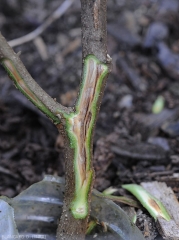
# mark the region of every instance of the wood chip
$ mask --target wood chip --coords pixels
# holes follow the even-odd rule
[[[179,203],[176,197],[171,188],[166,185],[165,183],[159,182],[150,182],[146,183],[144,182],[140,184],[151,194],[161,201],[167,210],[170,216],[171,216],[171,220],[170,221],[166,221],[166,220],[162,218],[158,218],[157,223],[157,227],[160,233],[163,237],[164,239],[171,240],[179,240]]]
[[[69,46],[68,44],[67,46],[62,52],[62,56],[64,57],[69,54],[73,52],[78,48],[80,47],[81,43],[81,39],[79,38],[77,38],[71,42],[70,42]]]
[[[120,156],[130,158],[130,159],[147,160],[151,161],[162,160],[166,159],[166,151],[162,148],[160,146],[154,145],[147,143],[142,142],[130,143],[123,139],[118,139],[118,141],[112,146],[111,147],[112,152]]]
[[[42,38],[40,37],[38,37],[33,40],[35,41],[33,41],[41,57],[43,61],[46,61],[49,57],[46,45]]]

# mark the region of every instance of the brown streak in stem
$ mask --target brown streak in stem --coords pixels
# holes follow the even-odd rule
[[[91,59],[90,61],[89,68],[92,68],[92,72],[91,69],[86,71],[90,74],[87,77],[85,87],[83,90],[82,96],[81,96],[78,108],[80,109],[80,111],[78,115],[75,119],[75,126],[78,126],[78,122],[79,123],[81,128],[77,130],[74,127],[74,132],[78,139],[79,147],[78,169],[80,169],[80,172],[82,183],[83,184],[86,178],[86,173],[88,169],[86,169],[87,164],[86,159],[87,156],[85,146],[86,134],[88,129],[86,127],[88,119],[88,113],[90,109],[92,100],[92,97],[94,93],[94,87],[96,87],[92,85],[96,84],[96,77],[94,74],[93,64],[95,66],[93,61]],[[85,159],[85,163],[83,162]],[[82,137],[82,138],[80,137],[81,135]],[[80,160],[83,159],[83,161]],[[81,122],[84,121],[83,123]],[[91,65],[92,63],[92,67]],[[79,130],[79,134],[78,132]]]
[[[29,90],[27,86],[22,79],[18,73],[13,67],[11,63],[10,64],[9,60],[6,60],[5,58],[4,63],[8,68],[16,80],[16,81],[18,84],[24,91],[27,95],[33,99],[34,99],[35,102],[39,102],[39,99]]]
[[[85,85],[80,98],[78,105],[79,112],[77,116],[75,116],[73,120],[74,128],[73,126],[73,131],[77,138],[79,148],[78,151],[78,168],[80,172],[81,182],[82,186],[86,179],[86,175],[89,170],[88,166],[87,157],[87,150],[85,144],[87,140],[87,131],[88,131],[92,115],[91,111],[92,107],[92,105],[95,95],[97,83],[101,74],[104,70],[99,63],[97,66],[94,60],[90,59],[87,71],[88,75],[86,77]]]
[[[55,115],[60,114],[60,119],[61,117],[61,113],[65,113],[68,114],[74,111],[73,110],[73,109],[69,107],[68,108],[63,106],[55,101],[36,83],[27,70],[21,61],[19,57],[8,44],[4,37],[3,37],[0,32],[0,60],[2,63],[6,59],[11,60],[15,68],[24,82],[24,84],[26,84],[28,88],[34,95],[38,97],[39,101],[42,102],[45,107],[51,112]]]

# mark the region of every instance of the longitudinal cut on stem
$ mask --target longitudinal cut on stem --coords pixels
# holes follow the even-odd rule
[[[102,63],[93,55],[90,55],[85,58],[84,65],[83,78],[79,95],[75,108],[75,112],[69,115],[65,115],[66,123],[66,128],[67,134],[70,140],[70,147],[74,149],[74,162],[75,184],[75,191],[74,198],[71,203],[71,210],[74,217],[79,219],[85,218],[88,214],[88,196],[90,187],[92,182],[93,172],[91,161],[92,157],[91,147],[92,141],[93,131],[96,120],[98,109],[98,104],[101,93],[101,88],[104,81],[108,72],[108,66]]]
[[[90,195],[93,181],[92,152],[93,138],[93,134],[104,86],[109,70],[108,65],[101,62],[93,55],[89,55],[85,58],[84,63],[83,74],[81,86],[74,113],[64,114],[64,121],[63,126],[61,129],[66,138],[66,169],[68,169],[68,173],[66,176],[66,187],[64,204],[63,208],[63,212],[58,230],[57,240],[58,239],[84,239],[85,232],[87,225],[87,218],[89,214]],[[67,222],[72,224],[68,226]],[[73,235],[73,238],[69,237]]]

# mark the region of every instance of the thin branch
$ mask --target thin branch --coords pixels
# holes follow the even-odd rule
[[[59,117],[63,113],[69,113],[73,110],[71,108],[67,108],[63,106],[58,103],[45,92],[34,80],[28,72],[18,56],[12,49],[8,44],[4,37],[3,37],[0,32],[0,62],[4,67],[8,73],[10,77],[14,82],[17,88],[35,105],[43,112],[57,125],[60,121]]]
[[[69,8],[72,4],[73,4],[74,0],[67,0],[56,10],[44,21],[42,25],[41,25],[36,29],[30,33],[26,35],[16,39],[12,40],[8,42],[11,47],[14,47],[23,44],[32,40],[39,36],[39,35],[43,33],[43,31],[55,21],[63,15]]]

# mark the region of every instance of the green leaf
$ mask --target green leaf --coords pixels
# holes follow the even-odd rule
[[[163,109],[164,108],[165,100],[163,96],[158,96],[154,103],[152,107],[152,113],[156,114],[160,113]]]
[[[125,184],[127,185],[122,185],[123,188],[131,192],[140,202],[143,206],[143,207],[147,209],[147,210],[154,219],[157,220],[158,217],[161,217],[168,221],[171,219],[166,209],[163,205],[158,199],[153,196],[142,187],[140,185],[134,184]]]
[[[116,192],[117,192],[117,189],[112,187],[110,187],[106,189],[102,192],[104,195],[111,195]]]

